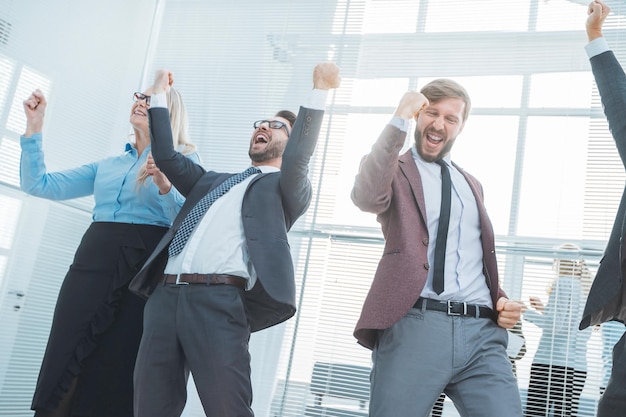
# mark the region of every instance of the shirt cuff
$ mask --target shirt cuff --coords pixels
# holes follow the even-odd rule
[[[326,105],[326,101],[328,94],[329,90],[317,89],[313,89],[310,95],[307,103],[304,107],[311,109],[318,110],[325,110]]]
[[[402,118],[398,117],[394,117],[390,120],[389,124],[399,129],[404,132],[408,132],[410,121],[407,119]]]
[[[585,49],[589,58],[591,58],[607,51],[610,49],[608,43],[604,37],[600,37],[593,40],[586,45],[585,44]]]
[[[166,93],[159,93],[155,94],[150,95],[150,107],[153,108],[159,107],[160,108],[167,108],[167,97]]]
[[[27,150],[31,151],[40,149],[42,144],[42,132],[38,132],[33,134],[29,137],[22,135],[20,137],[21,147],[23,150]]]

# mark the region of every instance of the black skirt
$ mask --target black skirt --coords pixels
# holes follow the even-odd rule
[[[129,292],[128,283],[143,265],[168,228],[157,226],[120,223],[96,222],[91,225],[83,237],[59,292],[48,342],[32,403],[32,410],[55,410],[73,381],[77,378],[77,385],[73,398],[72,415],[89,416],[133,416],[133,373],[136,356],[142,332],[143,310],[145,300]]]

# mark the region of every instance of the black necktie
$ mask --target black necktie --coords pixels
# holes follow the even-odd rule
[[[249,167],[246,171],[232,176],[228,178],[221,184],[202,198],[198,202],[187,215],[174,237],[169,247],[168,251],[169,257],[174,256],[179,254],[182,250],[193,230],[201,218],[212,204],[232,187],[242,181],[250,175],[261,172],[257,167]]]
[[[435,162],[441,166],[442,187],[441,204],[437,235],[435,247],[433,281],[433,289],[437,294],[441,294],[444,290],[444,277],[445,257],[451,205],[451,179],[449,169],[446,163],[442,159]]]

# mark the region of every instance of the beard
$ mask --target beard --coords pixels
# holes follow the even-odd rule
[[[253,151],[252,144],[249,149],[249,155],[250,159],[254,162],[259,163],[282,157],[286,144],[287,143],[283,143],[269,142],[266,147],[262,150],[258,151]]]
[[[439,152],[435,155],[428,155],[423,153],[422,147],[425,140],[424,136],[432,129],[427,130],[424,135],[416,128],[414,135],[416,147],[417,152],[424,161],[429,162],[434,162],[441,159],[450,152],[454,144],[456,137],[452,138],[447,141]],[[445,135],[438,132],[437,134],[441,136],[445,139]]]

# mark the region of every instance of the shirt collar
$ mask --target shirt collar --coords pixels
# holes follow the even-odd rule
[[[411,150],[412,156],[414,160],[419,161],[425,164],[428,164],[429,162],[425,161],[419,154],[416,149],[416,145],[414,144],[411,148]],[[443,161],[445,161],[448,166],[452,166],[451,161],[451,156],[449,152],[448,154],[443,157]],[[433,163],[433,164],[436,162],[430,162]]]
[[[269,173],[276,172],[280,172],[280,169],[273,166],[266,166],[262,165],[260,166],[256,166],[256,168],[260,169],[262,173]]]
[[[129,152],[133,153],[137,153],[137,150],[134,144],[129,142],[127,142],[125,146],[125,153],[129,153]],[[145,148],[144,153],[147,152],[149,153],[151,149],[151,144],[150,144]]]

